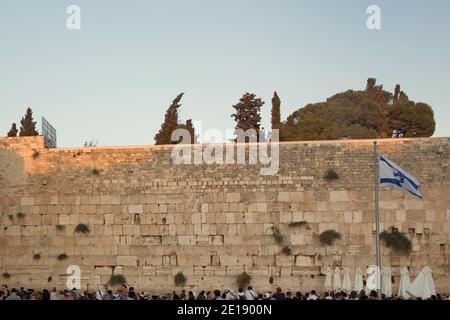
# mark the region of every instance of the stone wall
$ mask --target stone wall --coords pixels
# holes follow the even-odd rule
[[[235,288],[237,275],[245,271],[252,276],[252,285],[259,290],[280,287],[303,291],[314,289],[322,290],[325,266],[365,267],[375,262],[373,147],[372,140],[280,143],[280,172],[274,176],[261,176],[257,165],[174,165],[170,159],[171,146],[111,148],[44,149],[42,136],[25,138],[0,138],[0,272],[10,274],[10,278],[1,280],[11,286],[64,288],[67,279],[66,268],[70,265],[81,266],[81,287],[95,289],[108,282],[112,274],[123,274],[129,283],[140,290],[165,291],[175,289],[174,275],[181,271],[187,276],[187,289]],[[380,198],[382,231],[394,226],[408,235],[414,247],[411,255],[400,255],[382,246],[382,263],[393,268],[395,291],[399,278],[399,266],[409,266],[412,278],[426,265],[432,266],[437,289],[448,292],[450,288],[449,242],[450,226],[450,138],[379,140],[380,151],[415,176],[422,184],[423,201],[419,201],[404,193],[389,189],[381,189]],[[322,246],[318,239],[320,233],[332,228],[343,235],[333,246]],[[329,182],[323,178],[327,169],[335,169],[340,179]],[[90,234],[78,234],[74,230],[78,224],[87,224]],[[273,227],[277,227],[283,237],[282,243],[278,243],[273,235]],[[307,225],[295,228],[288,225],[294,221],[306,221]],[[293,251],[287,255],[280,251],[287,245]],[[63,252],[69,257],[61,261],[56,258]]]

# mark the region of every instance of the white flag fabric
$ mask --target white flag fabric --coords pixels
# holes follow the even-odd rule
[[[391,186],[396,188],[407,192],[418,198],[422,199],[422,196],[418,189],[419,189],[420,185],[418,181],[408,173],[399,167],[399,166],[382,155],[379,155],[379,171],[380,187]]]

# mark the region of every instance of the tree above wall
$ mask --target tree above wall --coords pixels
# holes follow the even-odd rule
[[[376,78],[368,78],[366,89],[357,91],[351,90],[336,94],[323,102],[308,105],[293,112],[282,125],[280,137],[281,141],[324,140],[334,140],[346,138],[359,139],[386,138],[391,137],[394,130],[400,130],[404,133],[404,137],[431,137],[435,130],[435,123],[433,110],[427,103],[410,101],[408,97],[397,84],[394,94],[383,89],[383,85],[376,85]]]

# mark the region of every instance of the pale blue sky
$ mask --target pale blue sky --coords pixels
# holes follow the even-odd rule
[[[282,99],[282,118],[308,103],[320,102],[338,91],[363,88],[368,77],[373,76],[388,89],[392,90],[397,82],[412,100],[428,102],[434,109],[437,125],[435,136],[450,136],[450,42],[450,0],[419,1],[401,0],[330,0],[326,1],[274,0],[170,0],[148,1],[78,0],[0,0],[0,135],[5,135],[12,122],[19,122],[27,106],[32,107],[37,118],[43,115],[58,129],[58,146],[81,146],[85,140],[97,139],[100,145],[142,145],[154,143],[153,136],[158,131],[168,105],[179,92],[186,92],[180,114],[182,120],[203,121],[205,128],[233,129],[232,106],[245,91],[254,92],[266,101],[263,111],[263,124],[268,127],[270,122],[270,100],[275,89]],[[366,28],[366,8],[374,3],[381,7],[382,30],[372,32]],[[66,28],[66,9],[71,3],[81,6],[81,31],[71,31]]]

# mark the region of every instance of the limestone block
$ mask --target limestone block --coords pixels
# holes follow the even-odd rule
[[[278,192],[278,202],[289,202],[290,200],[290,193],[288,192]]]
[[[433,222],[436,221],[436,215],[437,217],[436,210],[426,210],[425,213],[425,221],[429,222]]]
[[[138,204],[136,205],[129,205],[128,208],[128,212],[133,214],[138,213],[143,213],[143,206],[142,204]]]
[[[330,201],[333,202],[347,202],[349,197],[348,195],[348,191],[331,191],[330,194]]]
[[[137,266],[137,257],[135,256],[117,256],[117,265],[128,266]]]
[[[21,197],[20,200],[20,205],[23,206],[33,206],[34,204],[34,198],[32,197]]]
[[[62,225],[67,225],[71,222],[70,221],[69,215],[65,214],[61,214],[60,216],[59,214],[59,224]]]
[[[285,256],[277,255],[276,258],[276,266],[283,267],[291,266],[294,265],[294,256]]]
[[[216,246],[223,245],[224,243],[224,236],[222,235],[217,235],[215,236],[209,236],[209,244],[212,245]]]
[[[178,236],[178,244],[184,246],[193,244],[192,243],[192,236]]]
[[[226,202],[235,202],[235,203],[240,201],[240,193],[227,193],[226,196]]]

